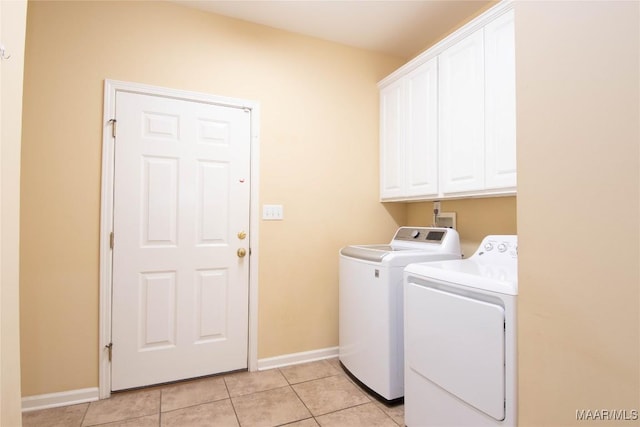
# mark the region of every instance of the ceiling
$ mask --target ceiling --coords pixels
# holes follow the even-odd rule
[[[235,0],[220,1],[212,0],[174,0],[180,4],[218,14],[348,45],[408,59],[416,55],[436,42],[470,18],[485,10],[494,0],[473,0],[469,1],[447,0],[433,0],[429,1],[415,0],[385,0],[381,1],[369,0],[323,0],[296,0],[284,1],[262,0],[255,1]]]

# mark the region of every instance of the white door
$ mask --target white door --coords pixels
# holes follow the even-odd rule
[[[472,406],[498,420],[505,419],[505,308],[498,304],[451,293],[415,283],[409,278],[405,289],[406,295],[405,317],[406,321],[405,340],[407,363],[406,369],[416,373],[467,404]],[[424,405],[441,405],[443,402],[431,401]]]
[[[242,109],[121,91],[116,94],[117,133],[115,143],[113,284],[112,307],[112,391],[239,369],[247,368],[248,326],[249,241],[250,165],[250,113]],[[239,257],[238,249],[245,249],[247,256]]]
[[[405,156],[406,162],[406,196],[430,196],[438,194],[438,95],[437,58],[433,58],[406,76],[406,90],[407,110],[405,114],[407,119],[406,128]]]
[[[478,190],[484,188],[484,65],[483,30],[480,29],[444,51],[439,57],[439,83],[440,122],[439,137],[442,154],[442,190],[444,194]]]
[[[514,13],[512,9],[485,27],[485,102],[486,108],[485,121],[486,165],[485,188],[507,188],[516,186],[516,123],[515,66]]]
[[[403,80],[399,80],[393,84],[381,90],[380,97],[380,133],[381,137],[380,146],[380,159],[381,165],[380,186],[380,194],[382,199],[389,198],[394,198],[403,196],[404,184],[404,174],[402,149],[403,139],[402,105],[403,97],[402,99]]]

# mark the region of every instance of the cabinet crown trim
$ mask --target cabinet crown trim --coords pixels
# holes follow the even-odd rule
[[[435,44],[405,64],[377,83],[380,89],[389,85],[396,81],[402,76],[408,73],[433,58],[437,56],[449,47],[468,36],[472,33],[482,28],[488,23],[496,19],[503,14],[513,9],[513,0],[503,0],[446,37]]]

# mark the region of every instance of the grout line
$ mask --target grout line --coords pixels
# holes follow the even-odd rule
[[[294,385],[289,380],[286,375],[282,372],[282,368],[280,367],[276,367],[278,368],[275,368],[279,373],[285,380],[290,386]]]
[[[316,415],[310,410],[304,401],[301,397],[297,392],[293,386],[291,386],[294,392],[303,404],[312,415],[314,419],[317,417],[326,415],[357,407],[371,403],[373,403],[370,396],[356,387],[358,391],[360,391],[369,401],[362,403],[335,410],[320,414]],[[326,377],[319,378],[315,380],[311,380],[295,384],[301,384],[327,378],[340,376],[339,374],[337,375],[333,375]],[[384,414],[388,416],[388,414],[380,409]],[[315,421],[319,424],[317,420]]]
[[[89,426],[81,426],[84,427],[99,427],[111,425],[117,425],[125,423],[134,420],[138,420],[147,417],[149,417],[156,414],[147,414],[145,415],[136,416],[129,418],[127,418],[119,420],[107,421],[106,423],[94,424],[93,424]],[[160,426],[160,417],[158,417],[159,421],[158,422]]]
[[[363,403],[358,404],[351,406],[350,406],[343,408],[324,413],[318,415],[317,417],[319,417],[340,412],[352,409],[358,407],[366,405],[371,403],[373,402],[365,402]],[[381,410],[383,413],[385,412]]]
[[[293,386],[294,385],[288,385],[299,400],[307,410],[311,416],[315,421],[315,415],[310,409],[298,393]]]
[[[80,426],[82,427],[84,424],[85,419],[88,412],[90,406],[92,402],[90,402],[87,406],[81,419]]]
[[[299,420],[288,422],[284,424],[278,424],[277,427],[284,427],[289,426],[306,420],[313,419],[319,426],[319,424],[315,418],[316,417],[311,416],[311,417],[300,419],[302,420]]]
[[[282,368],[277,368],[290,385],[295,385],[307,383],[313,381],[319,380],[336,376],[339,376],[345,373],[341,370],[342,369],[334,366],[328,362],[326,363],[337,372],[334,374],[329,374],[315,378],[313,378],[293,383],[282,373],[281,369],[284,369]],[[310,363],[314,363],[326,361],[325,359],[319,361],[307,362]],[[303,365],[305,364],[300,364]]]
[[[316,424],[321,425],[318,421],[318,417],[344,411],[371,403],[380,410],[396,425],[402,427],[402,424],[398,423],[378,402],[348,376],[343,372],[342,368],[331,365],[337,372],[337,373],[292,384],[282,372],[281,368],[276,368],[281,376],[285,379],[286,385],[269,389],[256,391],[244,395],[236,396],[237,397],[250,396],[286,387],[290,389],[308,411],[309,417],[287,423],[282,425],[284,426],[309,419],[313,419]],[[314,415],[305,402],[298,393],[294,387],[298,385],[314,381],[324,380],[333,377],[343,377],[369,400],[365,402],[317,415]],[[195,407],[205,403],[219,402],[229,398],[238,425],[241,426],[237,411],[232,398],[227,380],[231,374],[223,374],[219,376],[223,381],[227,394],[226,398],[199,403],[183,408],[177,408],[166,413]],[[162,426],[163,412],[162,399],[164,390],[160,387],[159,400],[158,427]],[[86,407],[81,419],[81,425],[83,425],[90,408],[95,402],[89,402]],[[149,414],[123,420],[120,422],[139,419],[152,414]],[[154,385],[152,388],[158,387]]]
[[[158,421],[158,427],[160,427],[162,424],[162,399],[164,391],[164,389],[162,388],[160,388],[159,399],[159,403],[158,408],[159,406]]]
[[[224,401],[225,400],[230,400],[230,398],[225,398],[221,399],[215,400],[210,400],[198,403],[195,403],[187,406],[181,407],[176,408],[168,411],[161,412],[161,414],[167,414],[183,410],[190,409],[205,405],[208,405]]]
[[[242,426],[241,425],[235,406],[232,398],[230,392],[225,376],[222,376],[223,381],[225,386],[225,388],[229,397],[228,397],[238,424],[238,426]]]

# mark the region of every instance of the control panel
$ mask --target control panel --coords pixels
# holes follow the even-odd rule
[[[517,235],[492,235],[490,236],[486,236],[483,240],[475,255],[480,256],[503,257],[517,258],[518,249],[517,242]]]
[[[402,227],[397,230],[393,240],[398,241],[411,241],[441,244],[449,230],[445,228],[421,227]]]

